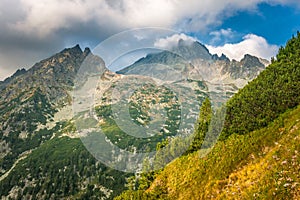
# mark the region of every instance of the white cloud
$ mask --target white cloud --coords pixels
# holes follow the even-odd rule
[[[219,56],[223,53],[231,59],[239,60],[242,59],[245,54],[249,54],[262,58],[269,59],[269,61],[272,56],[275,56],[277,52],[279,47],[275,45],[268,44],[268,43],[265,38],[253,34],[249,34],[245,36],[244,36],[242,41],[238,43],[234,44],[226,44],[222,46],[216,46],[218,47],[208,45],[207,47],[212,54],[218,54]]]
[[[234,37],[236,33],[230,28],[226,29],[222,29],[217,31],[210,32],[209,35],[213,37],[210,42],[212,44],[222,41],[222,39],[226,39],[224,40],[230,39]]]
[[[184,1],[180,0],[38,0],[20,0],[20,3],[25,13],[25,15],[23,19],[12,24],[11,27],[17,30],[32,34],[37,34],[41,37],[52,33],[60,29],[68,29],[75,23],[86,23],[90,21],[95,21],[102,28],[115,27],[120,30],[128,28],[133,28],[151,26],[159,27],[176,28],[180,31],[197,31],[206,30],[208,26],[213,25],[220,24],[224,18],[233,15],[238,11],[245,10],[255,10],[257,5],[263,2],[275,4],[288,4],[299,0],[249,0],[245,1],[237,0],[188,0]]]
[[[91,21],[95,22],[94,26],[98,26],[104,29],[113,29],[115,28],[121,30],[128,28],[132,28],[144,26],[153,26],[170,27],[174,18],[173,8],[174,6],[173,1],[149,0],[128,0],[118,1],[112,0],[108,1],[104,0],[47,0],[20,0],[25,14],[25,18],[10,25],[10,28],[30,34],[38,34],[39,37],[45,37],[61,29],[68,29],[77,23],[87,23]]]
[[[92,11],[92,4],[90,4],[85,1],[76,0],[72,1],[66,0],[62,1],[56,0],[43,0],[39,1],[33,0],[19,0],[26,15],[24,19],[13,24],[11,24],[11,28],[30,34],[34,33],[41,37],[45,37],[61,28],[67,28],[71,26],[74,21],[81,23],[87,22],[87,21],[92,19],[94,16],[91,15]]]
[[[216,31],[211,32],[210,35],[217,37],[225,36],[226,37],[231,37],[231,36],[233,33],[232,29],[230,28],[226,29],[223,29]]]
[[[198,39],[193,38],[182,33],[180,34],[175,34],[171,36],[165,38],[161,38],[157,40],[156,41],[154,44],[155,47],[162,49],[172,49],[172,47],[177,46],[180,39],[184,40],[187,43],[192,43]]]

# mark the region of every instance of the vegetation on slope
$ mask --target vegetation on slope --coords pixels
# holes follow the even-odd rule
[[[88,152],[80,140],[66,137],[57,137],[46,142],[34,151],[26,158],[20,161],[6,178],[0,182],[0,196],[4,197],[9,197],[13,199],[56,199],[68,197],[70,199],[97,199],[101,198],[110,199],[117,195],[124,190],[125,180],[130,174],[111,169],[98,161]]]
[[[300,198],[300,178],[299,174],[300,168],[300,106],[296,109],[284,114],[267,127],[244,135],[233,134],[225,141],[218,142],[212,151],[203,160],[198,154],[202,152],[195,152],[186,156],[181,157],[170,164],[161,172],[156,177],[150,188],[145,191],[127,191],[116,199],[225,199],[247,199],[251,198],[264,199],[295,199]]]
[[[272,64],[253,81],[232,98],[227,104],[227,112],[224,129],[221,136],[223,140],[219,141],[208,155],[204,158],[200,158],[201,151],[177,159],[158,174],[149,188],[145,191],[141,190],[136,191],[128,190],[116,199],[236,199],[295,199],[300,198],[300,159],[299,155],[300,147],[300,107],[294,109],[300,102],[300,33],[298,32],[297,37],[293,37],[287,44],[285,48],[280,48],[276,61],[272,58]]]
[[[267,67],[256,79],[242,89],[232,98],[228,102],[226,120],[223,133],[224,138],[234,133],[242,134],[251,132],[252,131],[266,126],[284,112],[288,109],[295,107],[300,103],[300,34],[298,31],[297,36],[288,41],[285,48],[281,47],[275,61],[273,58],[272,64]]]
[[[190,146],[186,152],[187,153],[191,153],[200,149],[205,138],[205,136],[209,128],[209,125],[211,121],[212,115],[212,109],[210,101],[207,97],[200,108],[200,114],[197,122],[195,125],[195,132],[193,140]]]

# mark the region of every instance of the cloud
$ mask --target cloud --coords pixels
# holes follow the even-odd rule
[[[213,36],[214,36],[218,38],[222,36],[227,37],[231,37],[233,34],[234,33],[231,28],[227,28],[229,29],[222,29],[218,31],[214,31],[209,34]]]
[[[268,59],[270,60],[272,56],[275,56],[277,52],[279,47],[277,45],[273,45],[269,44],[268,43],[265,38],[253,34],[249,34],[245,36],[244,36],[242,41],[238,43],[232,44],[226,44],[222,46],[212,46],[208,45],[207,47],[212,54],[218,54],[219,56],[223,53],[231,59],[239,60],[242,59],[245,54],[249,54],[262,58]]]
[[[186,35],[187,34],[180,33],[182,34],[175,34],[171,36],[165,38],[161,38],[157,40],[156,41],[154,44],[155,47],[162,49],[172,49],[172,47],[177,46],[180,39],[184,40],[187,43],[191,43],[191,44],[197,40],[197,39],[194,38]]]
[[[105,29],[112,29],[116,26],[119,30],[129,28],[133,28],[143,26],[155,26],[170,27],[172,21],[174,17],[172,13],[173,1],[149,0],[128,0],[124,1],[87,0],[42,0],[38,1],[34,0],[19,0],[26,15],[23,20],[19,21],[11,25],[11,28],[29,34],[35,33],[40,37],[46,37],[51,34],[53,34],[61,29],[72,29],[73,26],[77,24],[84,24],[93,21],[95,26]]]
[[[234,15],[237,11],[246,10],[255,10],[258,3],[287,4],[297,1],[295,0],[249,0],[245,1],[235,0],[211,0],[207,1],[191,0],[182,1],[178,0],[87,0],[20,0],[20,4],[25,14],[24,18],[10,25],[16,30],[25,32],[29,34],[35,33],[41,37],[52,34],[61,29],[70,29],[75,23],[86,23],[90,21],[94,21],[102,28],[114,27],[123,28],[133,28],[149,26],[155,26],[173,28],[178,28],[184,31],[199,31],[207,29],[208,26],[221,23],[224,18]]]
[[[218,43],[219,42],[225,40],[225,42],[229,39],[231,39],[235,37],[236,33],[237,32],[235,32],[230,28],[226,29],[222,29],[217,31],[213,31],[208,34],[211,36],[212,36],[212,38],[210,42],[212,44]]]
[[[293,4],[299,6],[298,0],[249,0],[245,1],[237,0],[188,0],[184,1],[180,0],[37,0],[0,0],[0,54],[4,55],[0,61],[0,70],[1,76],[4,72],[3,67],[12,69],[8,71],[13,71],[19,67],[21,62],[26,67],[30,67],[33,58],[42,59],[42,56],[49,56],[54,52],[64,47],[78,43],[92,47],[111,35],[127,29],[143,27],[160,27],[174,29],[180,32],[196,33],[194,32],[205,32],[210,30],[221,24],[227,18],[234,15],[238,12],[245,11],[256,11],[257,5],[261,3],[287,5]],[[19,54],[27,56],[20,56],[19,62],[14,62],[15,58],[9,61],[7,60],[13,57]],[[11,56],[6,57],[9,51]]]

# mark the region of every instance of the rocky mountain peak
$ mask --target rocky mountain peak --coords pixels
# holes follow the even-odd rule
[[[15,98],[18,93],[16,92],[18,88],[22,88],[23,91],[32,91],[38,89],[48,98],[57,101],[67,97],[68,92],[74,84],[75,78],[79,72],[83,64],[90,67],[85,69],[89,74],[92,69],[97,67],[97,71],[105,71],[106,69],[103,60],[99,57],[92,54],[89,48],[85,48],[84,53],[78,44],[74,46],[70,48],[66,48],[60,52],[35,64],[34,66],[27,71],[24,69],[18,70],[13,76],[9,78],[4,82],[0,83],[0,90],[2,97],[8,99]],[[29,96],[30,92],[28,92],[26,96],[25,99]],[[14,88],[13,90],[9,90],[8,88]]]
[[[243,66],[247,68],[250,68],[255,66],[256,67],[264,67],[264,64],[260,62],[259,58],[256,57],[248,54],[245,54],[243,59],[240,61]]]
[[[84,50],[84,52],[83,52],[85,56],[89,55],[91,52],[90,48],[86,47]]]
[[[157,75],[170,73],[171,75],[170,69],[188,72],[194,76],[205,77],[205,80],[209,82],[213,82],[217,84],[221,81],[226,82],[226,84],[233,84],[240,88],[244,86],[249,81],[256,77],[265,67],[267,65],[262,60],[254,56],[247,54],[244,57],[241,61],[231,60],[224,54],[218,56],[217,54],[211,55],[206,47],[202,44],[196,41],[186,40],[180,39],[177,46],[173,47],[171,51],[165,51],[158,53],[148,54],[146,57],[142,58],[133,64],[117,72],[121,74],[135,74],[139,75],[144,74],[153,74],[153,68],[150,67],[155,64],[157,67],[156,69]],[[162,66],[169,66],[167,68]]]
[[[212,59],[214,60],[218,60],[223,61],[230,62],[230,60],[226,55],[222,53],[221,56],[219,56],[216,54],[212,55]]]
[[[83,53],[81,48],[79,44],[75,45],[75,46],[70,48],[66,48],[57,54],[71,53],[72,54],[82,54]]]
[[[26,69],[22,68],[23,69],[18,69],[13,75],[7,78],[3,81],[0,81],[0,90],[6,86],[9,82],[17,77],[22,75],[26,73]]]
[[[174,46],[172,50],[173,51],[181,56],[187,60],[200,59],[206,60],[210,60],[212,57],[212,55],[210,54],[208,49],[202,44],[196,41],[192,42],[190,41],[186,41],[182,39],[181,38],[178,42],[178,44],[175,48]]]

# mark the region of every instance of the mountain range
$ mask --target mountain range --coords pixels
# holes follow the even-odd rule
[[[167,72],[175,69],[185,71],[188,77],[198,76],[202,78],[204,81],[213,83],[234,84],[241,89],[244,85],[249,81],[256,77],[269,63],[267,60],[246,54],[241,61],[231,60],[223,54],[221,56],[210,54],[206,47],[198,42],[191,43],[180,39],[177,46],[173,47],[168,51],[164,51],[159,53],[148,54],[146,57],[142,58],[131,65],[117,72],[120,74],[152,74],[156,72],[153,69],[153,64],[159,64],[159,70],[163,71],[164,66]],[[151,64],[152,68],[148,68]],[[179,68],[184,66],[184,69]]]
[[[197,111],[183,113],[192,117],[189,127],[193,126],[198,116],[199,107],[207,97],[214,103],[222,104],[229,100],[224,130],[221,138],[226,138],[233,133],[246,133],[266,126],[288,108],[283,106],[276,110],[269,106],[274,113],[270,116],[264,113],[265,104],[259,104],[257,98],[261,103],[268,95],[261,97],[265,88],[272,86],[262,84],[264,78],[254,79],[258,77],[270,77],[270,73],[276,74],[276,67],[268,68],[268,61],[247,54],[241,61],[230,60],[224,55],[211,55],[205,46],[197,42],[190,44],[180,39],[177,46],[167,51],[151,54],[138,60],[133,64],[115,73],[106,68],[104,62],[100,57],[95,55],[87,47],[83,52],[79,45],[64,50],[50,57],[37,63],[30,70],[20,69],[13,75],[0,83],[0,136],[1,140],[0,159],[0,197],[5,198],[18,199],[22,198],[31,199],[111,199],[118,195],[128,187],[128,180],[133,174],[112,169],[93,157],[87,150],[80,139],[80,129],[75,120],[89,112],[89,98],[93,94],[94,108],[94,113],[106,137],[112,143],[129,151],[138,151],[145,152],[150,149],[155,150],[158,144],[176,136],[179,129],[177,116],[180,109],[180,101],[167,85],[175,85],[181,90],[193,92],[196,102],[191,100],[186,104]],[[130,136],[120,129],[114,119],[113,107],[123,100],[120,96],[112,96],[112,91],[119,87],[134,88],[136,83],[131,80],[146,81],[134,93],[130,93],[129,104],[129,113],[135,127],[143,127],[151,126],[153,119],[158,116],[153,110],[166,110],[166,116],[164,120],[169,125],[157,129],[151,140],[138,138]],[[178,160],[172,165],[155,180],[149,189],[150,193],[157,190],[168,191],[166,196],[175,197],[170,189],[176,193],[176,189],[166,184],[167,188],[160,188],[160,181],[165,181],[161,176],[169,176],[168,171],[181,165]],[[299,100],[295,85],[294,90],[286,89],[295,92],[290,94],[295,104],[285,101],[289,108],[294,108]],[[276,105],[281,106],[279,99],[283,98],[284,93],[278,93],[282,96],[270,98],[268,102],[279,101]],[[282,65],[284,53],[280,53],[276,62],[270,65]],[[87,84],[92,78],[96,84],[91,87]],[[259,122],[249,116],[262,116]],[[296,74],[288,83],[298,81]],[[261,95],[254,92],[255,88],[260,88]],[[226,148],[226,144],[220,144],[217,148]],[[296,73],[295,68],[290,67],[292,73]],[[246,116],[237,120],[234,116]],[[257,95],[249,97],[250,92]],[[253,105],[260,105],[254,110]],[[250,86],[244,86],[250,81]],[[245,113],[249,113],[248,120]],[[189,159],[188,155],[182,159]],[[283,74],[288,72],[278,71]],[[153,78],[157,82],[151,82]],[[252,125],[257,123],[259,127]],[[129,130],[135,132],[134,128]],[[158,87],[155,83],[160,83]],[[241,106],[242,102],[246,105]]]

